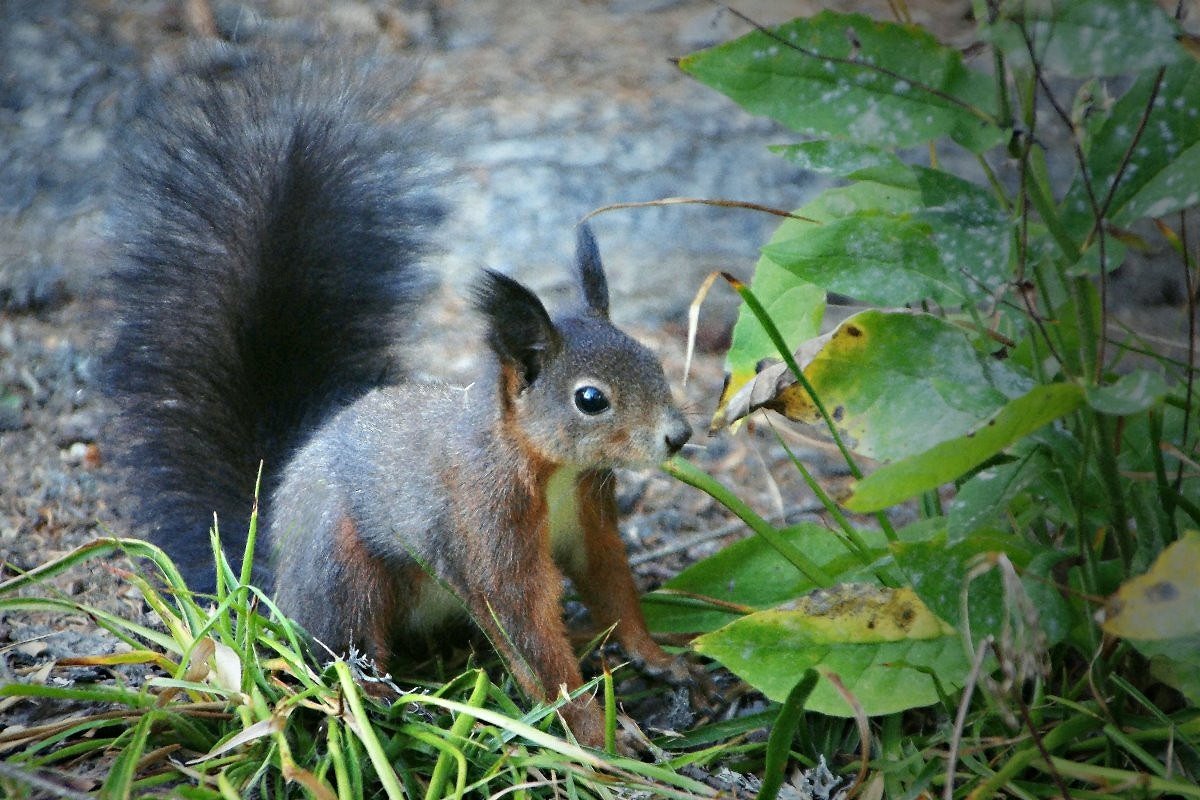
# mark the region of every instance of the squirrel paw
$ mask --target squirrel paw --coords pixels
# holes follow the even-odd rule
[[[661,661],[651,662],[647,661],[635,662],[635,666],[645,675],[665,683],[674,688],[686,689],[689,693],[692,706],[698,712],[703,714],[712,710],[723,703],[719,689],[704,665],[680,655]]]

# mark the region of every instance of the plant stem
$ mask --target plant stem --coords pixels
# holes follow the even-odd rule
[[[983,800],[990,797],[1041,757],[1038,746],[1029,744],[1015,753],[997,770],[970,793],[971,800]],[[1087,732],[1103,725],[1101,720],[1085,715],[1080,715],[1067,718],[1043,738],[1042,746],[1047,752],[1051,753]],[[1068,770],[1061,771],[1069,774]]]
[[[777,440],[797,469],[805,483],[814,494],[841,529],[865,565],[870,563],[869,548],[854,527],[799,458],[793,452],[771,424]],[[889,541],[896,541],[897,536],[885,514],[881,511],[877,516],[883,527],[884,532]]]
[[[744,283],[729,273],[721,273],[726,280],[738,293],[756,318],[793,374],[812,400],[854,478],[861,479],[863,475],[843,441],[831,416],[809,380],[797,363],[782,336],[757,298]]]
[[[1065,263],[1072,264],[1079,260],[1081,253],[1079,246],[1067,230],[1056,208],[1048,187],[1045,186],[1035,170],[1030,170],[1028,177],[1029,181],[1027,185],[1029,199],[1057,245],[1063,256]]]
[[[818,565],[801,552],[729,490],[709,475],[686,460],[676,457],[663,464],[662,469],[675,478],[707,493],[745,522],[755,532],[817,586],[824,588],[834,584],[834,580]]]
[[[1188,342],[1183,421],[1179,444],[1181,450],[1187,453],[1195,388],[1195,381],[1197,370],[1197,347],[1199,335],[1197,329],[1197,303],[1200,298],[1200,271],[1189,254],[1186,218],[1185,213],[1180,211],[1180,244],[1188,320]],[[1182,458],[1177,466],[1174,482],[1174,489],[1177,494],[1181,491],[1184,464]]]
[[[1117,454],[1120,444],[1117,440],[1116,425],[1117,420],[1111,417],[1087,411],[1095,420],[1093,427],[1097,440],[1096,456],[1110,507],[1112,511],[1110,520],[1114,530],[1114,543],[1122,562],[1126,567],[1130,566],[1131,561],[1127,546],[1131,541],[1123,487],[1117,463]]]

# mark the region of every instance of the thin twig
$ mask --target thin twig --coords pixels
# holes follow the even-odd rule
[[[647,201],[636,201],[615,203],[596,208],[584,216],[580,221],[586,221],[604,212],[615,210],[678,205],[701,205],[728,208],[738,208],[761,212],[780,217],[821,225],[820,221],[777,208],[752,202],[711,198],[668,197]]]
[[[866,714],[861,704],[855,695],[847,688],[839,675],[835,673],[825,673],[826,678],[852,710],[860,738],[860,746],[861,758],[859,770],[852,785],[848,787],[846,796],[852,800],[861,792],[865,785],[870,766],[871,740],[870,728]]]
[[[1136,130],[1128,145],[1110,185],[1092,228],[1085,240],[1085,247],[1091,240],[1092,236],[1096,234],[1101,224],[1102,217],[1108,213],[1121,180],[1132,159],[1133,154],[1138,143],[1146,128],[1165,75],[1166,68],[1162,66],[1157,73],[1151,93]]]
[[[1021,142],[1018,198],[1020,210],[1020,225],[1018,241],[1018,273],[1015,279],[1015,285],[1026,315],[1031,320],[1045,342],[1048,349],[1058,363],[1066,365],[1066,361],[1058,352],[1041,315],[1035,307],[1031,289],[1026,277],[1029,260],[1029,235],[1030,207],[1033,202],[1030,196],[1029,175],[1029,158],[1034,144],[1037,124],[1036,109],[1032,109],[1027,121],[1029,129]]]
[[[1028,706],[1018,690],[1016,698],[1016,702],[1024,723],[1030,732],[1035,746],[1041,755],[1052,778],[1059,789],[1060,795],[1064,800],[1068,800],[1072,797],[1061,774],[1055,767],[1047,750],[1043,738],[1038,732],[1030,714]]]
[[[1106,252],[1103,220],[1104,212],[1096,199],[1096,191],[1092,185],[1092,176],[1087,167],[1087,158],[1079,141],[1079,133],[1070,119],[1070,115],[1058,100],[1042,70],[1042,63],[1033,47],[1033,38],[1022,20],[1017,24],[1033,67],[1033,77],[1042,88],[1042,93],[1067,130],[1076,161],[1079,165],[1079,175],[1092,208],[1092,232],[1086,238],[1090,242],[1092,234],[1097,232],[1100,255],[1100,331],[1108,324],[1108,296],[1109,290],[1108,267],[1108,252]],[[1091,365],[1093,373],[1092,378],[1098,382],[1104,370],[1104,337],[1100,336],[1095,364]],[[1124,171],[1124,164],[1133,153],[1132,142],[1121,167],[1117,172],[1117,179]],[[1084,252],[1085,246],[1079,250]]]
[[[981,672],[984,659],[993,645],[993,636],[987,635],[980,642],[971,669],[965,681],[950,741],[950,748],[947,757],[947,773],[943,793],[943,800],[952,800],[957,762],[966,717],[978,678]]]

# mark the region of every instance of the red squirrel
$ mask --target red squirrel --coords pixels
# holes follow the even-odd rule
[[[515,280],[486,270],[474,288],[474,308],[486,325],[483,374],[467,388],[406,380],[400,356],[432,281],[420,263],[428,231],[443,213],[430,195],[410,125],[391,112],[402,91],[369,67],[303,61],[288,68],[240,55],[221,66],[187,73],[148,97],[128,137],[113,226],[120,253],[113,280],[121,310],[106,374],[119,408],[118,431],[129,445],[123,461],[140,506],[136,520],[174,557],[194,588],[212,590],[214,577],[205,529],[216,511],[229,556],[239,559],[256,469],[263,461],[265,546],[256,556],[255,579],[274,588],[279,607],[334,652],[358,645],[384,665],[414,640],[465,614],[484,630],[528,695],[546,702],[584,682],[561,615],[562,575],[570,578],[599,626],[612,628],[625,653],[652,673],[687,682],[693,671],[650,639],[618,528],[612,467],[651,467],[679,451],[692,434],[654,355],[610,323],[608,288],[595,242],[586,224],[579,228],[575,270],[582,303],[569,313],[552,318],[536,295]],[[584,697],[564,706],[564,718],[579,741],[597,747],[603,740],[602,717],[593,698]]]

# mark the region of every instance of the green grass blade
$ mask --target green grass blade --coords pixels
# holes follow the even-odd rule
[[[674,477],[708,494],[730,510],[766,541],[784,558],[816,585],[823,587],[831,586],[835,581],[822,568],[780,535],[775,528],[756,514],[742,500],[713,478],[686,460],[676,457],[664,463],[661,468]]]
[[[443,749],[434,768],[426,795],[426,800],[440,800],[444,793],[444,788],[451,766],[450,759],[453,753]],[[487,674],[482,670],[476,670],[476,681],[467,703],[469,707],[480,708],[486,698],[488,682]],[[465,740],[476,718],[468,713],[460,713],[451,727],[448,738],[452,740]],[[466,775],[466,763],[459,750],[454,750],[453,755],[458,762],[459,770],[456,795],[461,796],[465,785]]]
[[[804,705],[817,683],[819,676],[816,670],[809,668],[789,693],[778,714],[769,735],[762,783],[757,800],[774,800],[783,784],[786,767],[789,759],[791,743],[796,729],[801,719]]]
[[[346,662],[339,660],[333,664],[344,699],[352,715],[347,722],[366,750],[384,791],[390,800],[404,800],[406,795],[392,766],[371,724],[363,704],[359,689],[351,674],[349,666]],[[407,702],[402,699],[396,702]]]
[[[102,785],[99,794],[105,800],[125,800],[131,796],[133,782],[136,775],[137,766],[144,753],[151,728],[159,715],[152,710],[142,716],[112,763],[109,774]]]

